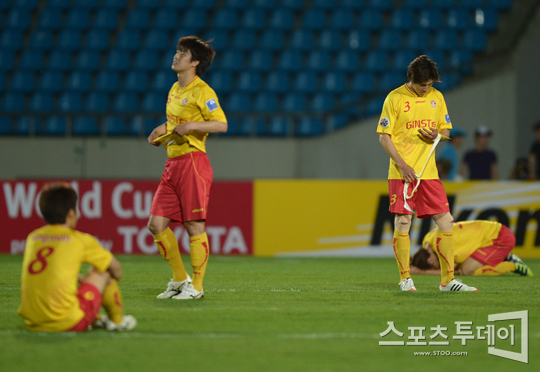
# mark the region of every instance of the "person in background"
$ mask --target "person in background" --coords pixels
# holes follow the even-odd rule
[[[495,152],[488,148],[490,139],[492,135],[492,130],[482,124],[475,130],[475,148],[468,151],[465,155],[459,173],[463,178],[468,172],[468,179],[473,180],[494,180],[498,179],[498,171],[497,156]]]
[[[521,157],[516,160],[516,163],[510,174],[509,179],[516,180],[527,180],[531,178],[531,176],[529,168],[529,160],[525,157]]]
[[[463,144],[464,137],[466,137],[466,132],[460,128],[454,126],[450,131],[450,141],[446,142],[446,144],[438,155],[437,158],[437,163],[442,165],[441,166],[440,170],[444,170],[445,160],[446,160],[450,163],[450,167],[447,172],[443,173],[439,172],[441,179],[444,179],[452,181],[460,180],[461,177],[459,176],[458,171],[460,166],[458,150]],[[447,173],[447,178],[442,176]]]
[[[529,160],[528,158],[529,166],[529,178],[537,180],[540,179],[540,120],[534,126],[534,133],[537,140],[532,144],[531,149],[529,153]]]

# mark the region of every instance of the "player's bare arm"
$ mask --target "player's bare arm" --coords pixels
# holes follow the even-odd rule
[[[122,270],[121,265],[117,259],[113,256],[113,257],[109,266],[107,270],[110,273],[111,277],[119,281],[122,277]]]
[[[396,163],[400,169],[404,179],[407,182],[412,182],[416,180],[416,173],[414,169],[406,163],[403,159],[399,154],[389,134],[383,133],[379,137],[379,141],[387,153]]]
[[[159,137],[165,134],[166,134],[167,130],[166,127],[166,123],[163,124],[155,128],[149,136],[148,138],[148,142],[152,145],[157,147],[161,145],[161,143],[155,143],[154,140]]]
[[[418,129],[418,133],[424,138],[430,140],[435,140],[439,132],[436,128],[420,128],[422,129]],[[440,133],[442,137],[441,137],[440,141],[444,141],[449,139],[449,135],[450,133],[449,129],[442,129]]]
[[[180,124],[173,128],[172,132],[176,133],[181,136],[188,134],[189,132],[193,130],[205,133],[223,133],[227,131],[228,126],[226,122],[217,121],[216,119],[211,121],[201,122],[189,122]]]

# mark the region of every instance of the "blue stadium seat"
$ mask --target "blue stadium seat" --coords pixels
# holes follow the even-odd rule
[[[121,92],[116,95],[113,105],[113,111],[121,113],[132,113],[139,110],[139,106],[138,99],[136,94],[131,92]]]
[[[164,51],[169,48],[172,48],[168,41],[168,36],[165,31],[152,29],[147,32],[145,37],[144,46],[147,49],[158,51]],[[214,46],[214,43],[211,44]]]
[[[493,7],[498,10],[506,11],[510,9],[512,7],[513,1],[514,0],[489,0],[489,6]]]
[[[295,25],[295,19],[293,11],[284,8],[282,9],[278,9],[273,11],[270,16],[270,21],[269,26],[274,29],[279,30],[292,30]]]
[[[79,53],[77,60],[77,68],[86,71],[96,71],[100,68],[101,62],[101,58],[99,52],[93,51],[88,51],[84,50]]]
[[[287,117],[272,116],[268,124],[268,127],[264,134],[275,136],[285,136],[289,133],[289,129],[291,126],[290,119],[286,118]]]
[[[188,4],[188,0],[165,0],[165,2],[164,6],[167,11],[175,10],[177,11],[185,9],[185,8]],[[154,0],[149,0],[154,2],[156,1]]]
[[[61,50],[74,51],[79,50],[82,44],[82,40],[81,33],[77,31],[73,30],[66,29],[61,31],[58,37],[57,42],[57,48]]]
[[[260,92],[262,85],[262,79],[260,74],[255,72],[247,71],[243,71],[239,76],[238,81],[237,88],[240,92],[255,93]]]
[[[385,10],[386,11],[391,10],[394,6],[394,0],[369,0],[369,6],[374,8],[377,9]]]
[[[261,9],[257,8],[247,8],[242,18],[241,22],[241,26],[243,29],[254,30],[259,31],[265,29],[267,21],[267,16],[265,11]]]
[[[409,30],[413,28],[416,23],[414,11],[409,8],[405,7],[403,8],[398,8],[394,10],[391,16],[390,21],[390,26],[397,29],[402,30]]]
[[[329,54],[324,51],[320,50],[316,50],[309,53],[306,67],[312,70],[321,72],[326,71],[330,68],[330,58]]]
[[[274,113],[279,112],[279,100],[277,95],[272,93],[265,92],[257,95],[255,99],[254,108],[257,112]]]
[[[314,33],[309,30],[300,29],[292,32],[290,40],[290,44],[289,47],[294,49],[298,49],[304,51],[309,51],[314,47],[315,41]]]
[[[25,110],[25,97],[23,93],[15,92],[8,92],[4,94],[2,102],[2,111],[7,112],[21,112]]]
[[[206,11],[202,9],[188,9],[185,13],[182,22],[182,27],[184,27],[198,31],[199,31],[207,27],[206,26],[208,21],[208,16]]]
[[[132,61],[130,54],[128,51],[120,49],[112,49],[106,58],[106,62],[105,66],[107,70],[118,72],[120,72],[128,70]]]
[[[45,58],[43,52],[33,51],[28,49],[23,52],[19,63],[19,67],[24,70],[33,71],[39,71],[43,69],[44,65]]]
[[[315,94],[311,103],[311,111],[316,112],[327,112],[332,110],[336,107],[336,103],[335,94],[323,93],[319,93]]]
[[[312,71],[301,71],[295,75],[293,87],[295,91],[303,93],[308,93],[312,94],[318,91],[319,87],[319,77],[317,73]]]
[[[108,94],[101,92],[93,91],[88,94],[86,101],[86,111],[93,113],[104,113],[109,111],[110,105],[110,98]]]
[[[144,72],[136,71],[130,71],[125,75],[124,88],[126,90],[132,92],[142,93],[147,91],[149,79],[148,81],[148,74]]]
[[[64,10],[65,10],[71,7],[72,3],[71,5],[72,1],[70,0],[48,0],[47,3],[47,8],[53,9]]]
[[[128,31],[122,30],[118,35],[116,42],[116,46],[121,49],[129,51],[134,51],[140,49],[141,41],[141,36],[140,32],[136,31]]]
[[[15,60],[15,55],[13,51],[7,50],[0,50],[0,71],[8,71],[13,69]]]
[[[455,8],[459,5],[458,3],[462,1],[460,0],[439,0],[435,1],[432,1],[431,6],[442,9],[450,9]]]
[[[170,72],[165,70],[161,70],[156,74],[152,80],[151,89],[155,92],[160,94],[164,94],[164,97],[166,97],[174,82],[174,75]],[[213,85],[211,85],[214,89]]]
[[[44,92],[57,93],[64,89],[63,79],[63,75],[60,71],[45,70],[41,75],[39,86],[39,89]]]
[[[487,39],[486,32],[481,29],[469,29],[464,32],[463,37],[463,46],[468,49],[475,52],[479,52],[484,51],[487,46]]]
[[[321,30],[325,28],[326,22],[326,15],[324,11],[320,9],[309,9],[302,14],[301,23],[302,29],[309,30]]]
[[[13,123],[11,117],[1,116],[0,119],[0,133],[1,135],[5,135],[12,134],[14,128],[13,127]]]
[[[154,10],[160,7],[160,1],[150,0],[137,0],[136,3],[136,8],[141,9],[143,9],[147,11],[152,10]],[[185,1],[179,1],[181,3]],[[186,5],[185,3],[184,6]]]
[[[364,9],[366,5],[366,0],[341,0],[341,6],[346,9],[356,11]]]
[[[347,31],[351,29],[355,26],[355,17],[354,13],[349,10],[345,9],[338,9],[332,13],[330,19],[330,27],[337,30]]]
[[[244,69],[244,63],[245,57],[243,52],[236,51],[232,50],[227,50],[222,54],[220,62],[220,68],[224,70],[231,71],[240,71]]]
[[[371,93],[375,90],[376,78],[375,74],[367,71],[357,72],[353,77],[352,84],[351,88],[352,92],[361,94],[362,93]]]
[[[66,28],[76,30],[87,30],[90,26],[90,17],[87,10],[74,8],[69,11],[65,25]]]
[[[67,129],[67,119],[63,116],[51,116],[46,119],[42,128],[38,127],[36,132],[39,134],[57,136],[62,136],[66,135]]]
[[[404,49],[396,52],[394,56],[393,63],[392,62],[394,71],[395,70],[402,71],[406,71],[408,66],[418,55],[414,50],[408,49]]]
[[[10,11],[7,17],[6,26],[12,29],[23,30],[29,29],[31,21],[31,16],[30,11],[22,9],[15,8]]]
[[[94,28],[110,31],[115,30],[118,26],[119,16],[117,10],[104,8],[100,8],[97,12],[94,19]]]
[[[386,96],[381,95],[381,96],[369,99],[366,103],[365,106],[364,114],[367,116],[376,115],[380,115]]]
[[[461,84],[461,74],[458,72],[443,72],[440,77],[441,82],[438,84],[437,89],[438,89],[444,92],[460,84]]]
[[[428,7],[431,0],[404,0],[403,4],[403,8],[408,8],[417,10],[421,9],[426,8]]]
[[[138,70],[145,71],[153,71],[157,69],[159,65],[159,56],[157,52],[142,49],[136,53],[135,58],[134,68]]]
[[[231,45],[233,49],[246,51],[251,50],[256,47],[256,35],[254,31],[243,30],[239,30],[233,34],[232,43]]]
[[[267,72],[272,69],[273,65],[273,55],[271,51],[265,50],[255,50],[250,53],[249,68],[254,71]],[[1,62],[1,56],[0,59]]]
[[[41,119],[34,116],[22,116],[18,118],[15,124],[14,133],[20,135],[27,135],[31,133],[35,133],[37,127],[38,129],[42,124]]]
[[[30,39],[29,47],[33,50],[44,51],[50,51],[53,47],[53,39],[54,39],[52,31],[36,31],[31,34]]]
[[[152,117],[137,115],[129,122],[128,127],[128,134],[133,135],[139,135],[148,136],[152,132],[154,128],[165,122],[166,122],[166,118],[160,119],[156,119]]]
[[[350,49],[346,49],[339,52],[337,56],[336,64],[337,68],[343,71],[349,72],[353,72],[357,71],[360,67],[360,57],[359,53]]]
[[[107,0],[103,2],[103,6],[110,8],[117,9],[123,9],[127,8],[128,2],[128,0]]]
[[[152,92],[144,96],[142,108],[144,112],[152,113],[161,113],[165,112],[166,106],[166,96],[160,93],[156,92]]]
[[[311,2],[313,8],[317,8],[325,10],[330,10],[334,9],[338,7],[338,1],[336,0],[314,0]]]
[[[76,0],[76,4],[75,7],[79,9],[92,10],[94,10],[98,8],[100,4],[100,0]]]
[[[150,27],[150,12],[145,9],[138,9],[136,8],[127,13],[126,22],[125,20],[126,29],[130,30],[134,30],[143,31]]]
[[[389,64],[389,57],[387,52],[380,50],[374,50],[367,53],[366,57],[365,68],[370,71],[382,72],[386,70]]]
[[[251,95],[245,93],[237,92],[233,92],[230,96],[227,102],[227,110],[235,113],[248,112],[252,111]]]
[[[92,79],[91,73],[84,71],[78,71],[76,70],[71,73],[68,78],[67,83],[67,88],[69,91],[85,93],[91,89]]]
[[[71,113],[78,112],[82,111],[83,103],[81,94],[72,92],[66,92],[61,95],[59,99],[58,106],[59,111],[64,112]]]
[[[288,93],[284,96],[283,101],[283,111],[288,113],[299,112],[303,112],[307,111],[307,99],[305,95],[296,92],[294,93]]]
[[[446,56],[444,51],[439,49],[431,49],[425,52],[426,55],[435,62],[437,63],[437,68],[440,70],[444,70],[446,67]]]
[[[284,47],[285,39],[284,33],[281,31],[270,29],[265,30],[267,31],[263,31],[260,44],[262,48],[274,51],[280,50]]]
[[[337,51],[343,49],[343,39],[342,35],[339,31],[333,30],[322,30],[319,37],[319,47],[331,51]]]
[[[30,111],[37,112],[51,112],[55,110],[54,97],[50,93],[42,92],[37,92],[32,95],[30,101]]]
[[[449,10],[447,18],[447,26],[453,29],[460,30],[464,30],[470,27],[471,23],[471,18],[470,14],[468,10],[461,8],[453,9]]]
[[[290,83],[290,79],[289,74],[279,70],[277,71],[273,71],[268,75],[266,83],[266,89],[268,92],[279,93],[284,93],[289,91]]]
[[[190,6],[192,6],[196,8],[209,9],[207,10],[214,9],[217,7],[217,0],[193,0],[190,2]]]
[[[430,38],[430,34],[424,30],[413,30],[408,33],[407,38],[406,46],[410,49],[417,51],[427,48],[431,47]]]
[[[437,30],[443,26],[442,21],[442,14],[439,9],[431,8],[427,8],[429,9],[424,9],[420,11],[419,20],[419,24],[421,28],[429,30]],[[434,2],[437,3],[437,1]]]
[[[477,9],[475,13],[474,22],[475,26],[479,28],[484,29],[488,31],[495,31],[499,26],[499,19],[497,11],[493,8],[486,8],[484,9]]]
[[[314,136],[323,134],[324,130],[324,126],[322,120],[318,118],[302,117],[296,127],[295,131],[295,135],[300,137],[309,136]]]
[[[224,32],[220,30],[214,29],[210,29],[205,33],[204,40],[213,40],[210,44],[216,51],[224,51],[231,48],[231,44],[229,34],[228,32]],[[171,45],[177,45],[169,43],[168,48],[171,48]],[[175,44],[177,41],[175,39]]]
[[[394,71],[390,71],[384,73],[381,78],[380,89],[384,91],[390,91],[395,89],[407,82],[406,74],[399,72]]]
[[[360,28],[371,30],[379,30],[383,27],[384,23],[384,18],[383,13],[379,10],[368,8],[362,11],[360,15],[360,19],[359,24]]]
[[[37,8],[39,0],[14,0],[13,2],[12,0],[13,5],[17,8],[24,9],[30,11],[34,10]]]
[[[76,136],[78,135],[85,136],[99,135],[100,133],[98,124],[96,118],[92,117],[88,117],[74,116],[72,124],[72,134]]]
[[[109,48],[110,34],[108,31],[91,29],[86,36],[86,47],[90,50],[100,51],[104,51]]]
[[[325,92],[338,93],[344,93],[347,89],[347,79],[344,73],[340,71],[335,71],[327,73],[324,77],[323,82],[323,88]]]
[[[224,94],[232,92],[235,87],[233,83],[234,81],[232,73],[227,71],[217,71],[213,72],[208,80],[209,85],[219,94]],[[170,78],[169,80],[169,87],[170,85]]]
[[[456,31],[452,29],[444,29],[436,32],[435,38],[434,47],[442,50],[446,50],[450,51],[456,48],[458,44],[458,36]]]
[[[59,30],[63,25],[63,16],[61,10],[51,9],[49,3],[47,7],[41,12],[39,16],[37,25],[39,30]]]
[[[363,30],[355,30],[348,33],[347,41],[348,47],[354,50],[363,51],[367,51],[371,46],[371,36],[369,31]]]
[[[464,49],[456,49],[450,53],[449,63],[451,68],[457,69],[463,73],[471,73],[473,70],[473,54],[470,50]]]
[[[153,29],[166,30],[171,30],[176,28],[179,23],[179,12],[173,11],[169,9],[159,9],[156,14],[153,24]]]
[[[248,8],[251,4],[251,0],[225,0],[223,6],[229,8],[233,9],[242,10]]]
[[[0,73],[0,92],[2,92],[6,91],[6,75],[4,73]]]
[[[479,8],[483,7],[485,0],[461,0],[459,4],[460,6],[461,7],[467,9],[467,10]]]
[[[113,93],[119,90],[120,82],[120,78],[118,73],[110,71],[105,70],[100,72],[97,76],[95,83],[95,87],[96,91],[100,92]]]
[[[24,36],[22,32],[18,30],[4,29],[0,41],[0,50],[4,51],[5,50],[21,50],[24,45]]]
[[[231,31],[238,28],[239,24],[239,20],[238,13],[236,10],[228,8],[222,8],[217,10],[214,16],[212,24],[213,27],[220,30],[226,30]]]
[[[280,55],[279,59],[279,63],[278,65],[280,69],[289,72],[300,71],[303,67],[303,58],[301,50],[291,49],[287,49]]]
[[[384,29],[379,35],[378,47],[383,50],[392,51],[396,50],[402,47],[402,34],[399,30],[395,29]]]
[[[127,132],[126,124],[126,120],[121,117],[109,116],[105,118],[104,125],[104,130],[105,134],[114,136],[123,135]]]

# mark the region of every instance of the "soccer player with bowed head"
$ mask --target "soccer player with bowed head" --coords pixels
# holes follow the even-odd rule
[[[18,312],[29,330],[42,332],[75,331],[85,331],[93,325],[111,330],[131,330],[137,325],[136,319],[130,315],[124,316],[122,298],[118,283],[122,275],[121,265],[111,253],[101,246],[97,239],[90,235],[75,230],[78,221],[77,208],[77,193],[68,183],[51,183],[44,186],[39,198],[39,207],[46,225],[30,233],[27,239],[23,261],[21,287],[21,302]],[[80,278],[79,273],[83,262],[92,265],[86,276]],[[108,316],[97,317],[101,306],[106,310]]]
[[[407,72],[408,83],[390,92],[385,100],[377,131],[381,144],[390,157],[390,163],[388,176],[389,184],[390,212],[395,216],[394,221],[395,225],[393,245],[400,276],[400,290],[405,291],[416,291],[410,272],[410,242],[409,233],[413,211],[416,211],[418,219],[432,217],[436,225],[437,244],[434,248],[440,261],[441,273],[441,283],[439,287],[440,291],[477,291],[476,288],[468,286],[454,278],[454,259],[452,231],[454,220],[450,212],[446,194],[437,172],[434,150],[437,143],[442,139],[447,139],[452,126],[443,95],[433,87],[433,82],[440,82],[436,63],[423,54],[409,64]]]
[[[209,133],[222,133],[227,131],[227,121],[214,90],[199,77],[211,66],[215,52],[209,44],[194,36],[180,38],[172,64],[172,70],[177,74],[177,80],[170,90],[166,106],[167,122],[154,129],[148,138],[149,143],[156,146],[163,144],[166,148],[168,159],[159,185],[152,204],[148,227],[163,258],[168,261],[173,273],[173,277],[164,292],[156,297],[162,299],[198,299],[204,297],[203,282],[209,256],[209,244],[205,228],[211,183],[213,178],[213,171],[206,153],[205,141]],[[191,265],[193,269],[193,280],[187,273],[182,262],[177,238],[169,226],[170,222],[182,223],[190,238]]]

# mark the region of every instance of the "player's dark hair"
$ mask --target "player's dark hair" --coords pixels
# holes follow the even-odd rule
[[[177,50],[184,51],[189,50],[192,55],[191,61],[199,61],[199,63],[196,67],[196,73],[198,76],[202,76],[212,63],[213,59],[215,55],[215,50],[206,42],[195,36],[187,36],[179,39]]]
[[[418,251],[414,254],[411,260],[411,265],[412,265],[422,270],[425,270],[432,269],[432,267],[428,262],[428,260],[430,256],[429,252],[424,248],[420,247]]]
[[[68,213],[71,209],[76,210],[77,201],[78,197],[74,189],[68,183],[50,183],[43,186],[39,200],[39,207],[44,220],[49,224],[65,224]]]
[[[421,55],[415,59],[409,64],[407,72],[407,77],[412,83],[419,84],[431,80],[434,82],[440,82],[438,70],[435,62],[430,59],[425,55]]]

